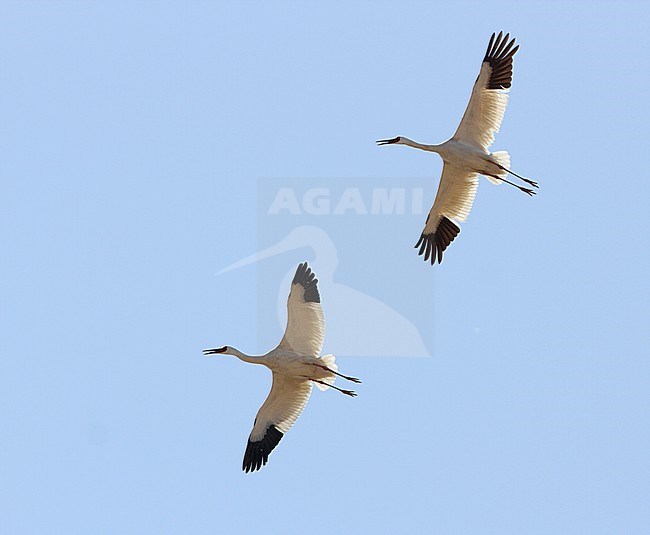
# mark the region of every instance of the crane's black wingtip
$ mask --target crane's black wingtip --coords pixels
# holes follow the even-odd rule
[[[460,228],[451,220],[443,216],[434,233],[422,233],[414,248],[419,248],[418,255],[424,255],[424,262],[430,261],[431,265],[435,265],[436,259],[439,264],[442,263],[443,253],[449,245],[456,237],[460,233]]]
[[[299,264],[293,279],[292,284],[298,284],[302,286],[304,290],[304,302],[320,303],[320,295],[318,289],[318,280],[313,272],[306,262]]]
[[[269,455],[283,437],[283,433],[277,429],[274,425],[269,425],[263,438],[257,441],[248,441],[242,464],[242,470],[247,473],[258,470],[263,466],[267,464]]]
[[[495,38],[494,32],[490,39],[483,62],[488,64],[491,69],[489,78],[485,89],[505,90],[511,88],[512,78],[512,70],[513,58],[520,45],[515,46],[515,38],[510,39],[509,32],[503,37],[503,32],[499,32],[499,35]]]

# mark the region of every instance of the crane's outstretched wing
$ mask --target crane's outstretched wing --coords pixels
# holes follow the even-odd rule
[[[272,388],[267,398],[257,413],[253,429],[249,437],[243,461],[242,469],[246,472],[258,470],[267,463],[269,455],[280,441],[285,433],[290,429],[302,412],[310,397],[312,386],[310,381],[287,376],[273,372]]]
[[[511,87],[513,58],[520,45],[513,47],[515,39],[509,41],[509,33],[504,36],[502,31],[497,37],[493,32],[481,68],[479,75],[474,85],[469,103],[453,139],[475,145],[488,150],[494,141],[494,136],[499,130],[506,108],[508,100],[507,90]]]
[[[460,232],[460,228],[453,219],[464,221],[470,213],[478,186],[478,173],[467,172],[464,168],[445,162],[436,198],[428,216],[425,226],[420,238],[414,248],[419,248],[418,255],[424,255],[424,261],[430,260],[432,266],[436,260],[441,264],[444,251]]]
[[[319,357],[323,346],[325,329],[324,318],[317,285],[318,280],[305,261],[299,265],[294,276],[288,301],[288,319],[287,326],[284,336],[279,345],[280,348],[292,350],[300,355],[307,356]]]

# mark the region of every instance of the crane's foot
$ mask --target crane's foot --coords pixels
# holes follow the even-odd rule
[[[529,179],[523,178],[522,180],[527,183],[536,188],[539,188],[538,183],[534,181]]]
[[[526,193],[530,196],[532,196],[536,194],[537,193],[533,190],[526,188],[520,187],[520,190]]]
[[[350,390],[340,389],[340,393],[341,392],[346,395],[353,397],[357,397],[357,393],[353,391]]]

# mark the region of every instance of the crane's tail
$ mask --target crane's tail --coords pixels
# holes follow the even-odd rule
[[[510,169],[510,157],[508,151],[498,151],[491,154],[491,159],[499,166],[506,169]],[[499,185],[503,183],[502,181],[488,175],[487,177],[489,181],[496,185]],[[500,169],[496,174],[505,178],[506,178],[508,173],[505,169]]]
[[[335,361],[335,355],[329,354],[321,357],[322,364],[334,371],[338,371],[338,367]],[[337,376],[333,374],[329,374],[321,379],[321,380],[329,385],[333,385]],[[325,385],[319,383],[315,383],[317,387],[322,391],[326,391],[329,387]]]

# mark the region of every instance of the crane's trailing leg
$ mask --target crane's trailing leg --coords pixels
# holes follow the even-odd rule
[[[329,387],[339,391],[342,393],[352,397],[356,397],[357,396],[356,392],[350,390],[342,389],[333,385],[320,380],[309,378],[310,381],[321,384],[321,385]]]
[[[518,178],[536,188],[539,188],[538,183],[536,182],[521,176],[510,170],[499,164],[495,162],[492,163],[494,163],[501,169],[506,172]]]
[[[499,176],[490,174],[488,176],[506,183],[511,185],[517,188],[523,192],[526,193],[531,196],[536,194],[536,192],[528,188],[523,187],[518,185]]]
[[[359,383],[363,382],[359,379],[354,377],[348,376],[341,374],[334,370],[333,370],[326,366],[316,365],[317,366],[331,373],[350,381],[355,383]]]

